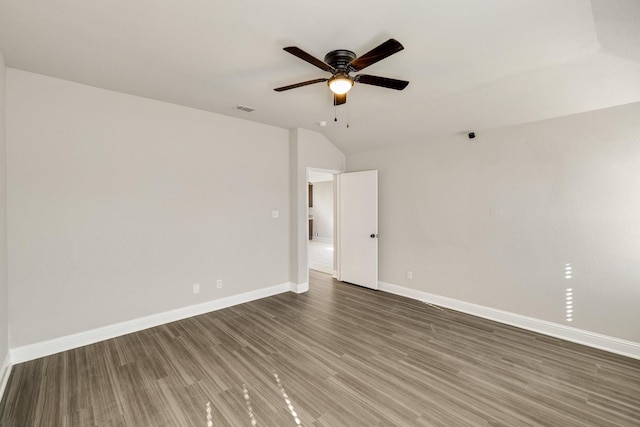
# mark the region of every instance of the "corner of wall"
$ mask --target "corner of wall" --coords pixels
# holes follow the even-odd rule
[[[4,360],[0,366],[0,401],[7,383],[11,368],[11,360],[9,352],[8,323],[8,291],[7,268],[7,218],[6,214],[7,210],[6,191],[6,145],[5,122],[5,98],[6,68],[3,56],[0,52],[0,360]]]
[[[297,129],[291,129],[289,132],[289,210],[290,208],[289,216],[290,220],[289,229],[290,239],[289,243],[290,251],[289,262],[290,266],[289,271],[289,280],[293,283],[297,283],[298,273],[298,247],[297,243],[298,235],[298,225],[297,221],[298,215],[298,208],[297,199],[299,183],[298,182],[298,158]]]

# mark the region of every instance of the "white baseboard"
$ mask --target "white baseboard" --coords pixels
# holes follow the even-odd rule
[[[11,367],[12,367],[10,354],[11,353],[7,352],[4,362],[0,366],[0,401],[2,400],[3,396],[11,371]]]
[[[379,290],[425,302],[510,325],[535,332],[618,354],[640,360],[640,343],[620,339],[559,324],[529,317],[488,307],[428,293],[383,282],[379,282]]]
[[[291,282],[291,286],[290,290],[295,293],[301,294],[307,292],[309,289],[309,284],[310,283],[306,282],[304,283],[296,284]]]
[[[291,282],[277,285],[245,293],[223,298],[131,320],[46,341],[10,349],[10,359],[13,364],[20,363],[102,341],[157,326],[179,320],[199,315],[259,299],[290,291],[294,288]]]

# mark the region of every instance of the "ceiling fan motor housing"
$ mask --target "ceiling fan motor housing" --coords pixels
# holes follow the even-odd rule
[[[348,72],[347,68],[350,63],[357,58],[356,54],[352,51],[343,49],[340,49],[329,52],[324,58],[324,62],[330,65],[336,69],[340,71],[344,71]]]

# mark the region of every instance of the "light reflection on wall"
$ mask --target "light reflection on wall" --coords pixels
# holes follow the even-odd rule
[[[571,322],[573,320],[574,302],[574,293],[572,287],[567,287],[565,291],[565,318],[567,322]],[[565,263],[564,272],[564,278],[567,280],[571,280],[574,275],[573,268],[571,263]]]

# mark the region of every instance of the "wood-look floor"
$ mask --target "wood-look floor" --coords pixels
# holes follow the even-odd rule
[[[327,275],[311,271],[311,291],[301,295],[287,293],[173,323],[14,366],[0,409],[0,426],[297,426],[531,426],[640,426],[640,362],[404,298],[336,282]]]

